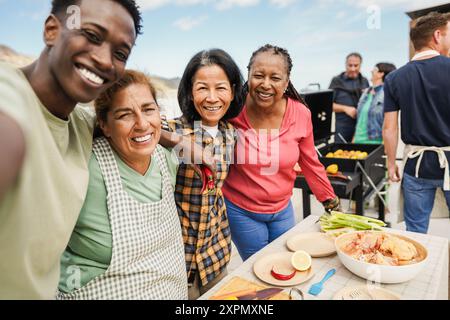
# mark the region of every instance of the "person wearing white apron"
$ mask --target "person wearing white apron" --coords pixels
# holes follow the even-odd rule
[[[119,299],[184,300],[188,298],[188,291],[183,240],[174,198],[174,188],[177,164],[171,164],[169,151],[158,145],[161,125],[153,87],[143,73],[127,70],[123,78],[96,101],[96,112],[103,135],[94,140],[93,153],[89,166],[90,178],[87,196],[68,246],[61,259],[61,275],[57,299]]]
[[[404,216],[407,230],[424,233],[428,230],[430,215],[434,205],[436,190],[442,188],[447,204],[447,213],[450,206],[450,178],[449,169],[450,147],[450,91],[448,86],[450,70],[449,52],[450,48],[450,16],[434,12],[418,19],[416,24],[411,28],[411,39],[417,53],[409,63],[387,77],[385,83],[385,120],[383,133],[388,159],[388,169],[389,179],[394,182],[400,181],[399,171],[395,162],[398,139],[398,114],[401,109],[401,137],[405,144],[404,159],[404,171],[402,185],[404,204]]]

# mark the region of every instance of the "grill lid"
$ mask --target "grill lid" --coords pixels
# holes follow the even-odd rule
[[[301,94],[308,106],[311,112],[314,139],[318,145],[318,141],[326,139],[327,141],[331,135],[332,109],[333,101],[333,90],[324,90],[320,91],[309,92]]]

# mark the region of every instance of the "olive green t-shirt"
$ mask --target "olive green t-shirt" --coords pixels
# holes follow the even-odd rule
[[[91,153],[94,115],[78,105],[66,121],[53,116],[42,104],[27,80],[23,72],[4,63],[0,63],[0,112],[8,116],[20,126],[25,139],[25,158],[19,174],[15,182],[0,201],[0,299],[53,299],[58,285],[60,270],[60,258],[66,247],[82,206],[88,185],[88,164]]]
[[[90,176],[88,190],[85,201],[68,246],[61,259],[61,273],[59,287],[60,292],[68,293],[87,284],[91,280],[105,272],[109,266],[112,254],[112,235],[107,206],[107,191],[100,167],[95,154],[90,158],[89,167]],[[126,192],[137,201],[144,203],[155,202],[162,199],[162,173],[156,159],[153,158],[145,175],[140,174],[131,168],[114,152],[115,159],[118,166],[122,184]],[[174,188],[178,164],[175,154],[164,149],[173,186]]]

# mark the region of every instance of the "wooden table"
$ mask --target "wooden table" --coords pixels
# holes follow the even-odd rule
[[[415,278],[407,282],[398,284],[381,284],[380,286],[399,294],[403,299],[422,300],[448,300],[448,281],[449,243],[448,239],[440,237],[397,230],[392,230],[396,233],[407,236],[423,244],[428,249],[429,257],[427,264],[419,275]],[[336,254],[332,256],[321,258],[313,258],[313,267],[315,271],[315,276],[308,281],[295,287],[302,290],[306,300],[328,300],[332,298],[336,292],[345,287],[359,285],[365,285],[368,281],[355,275],[343,266]],[[288,250],[285,244],[287,239],[299,233],[319,231],[319,226],[316,222],[319,216],[309,216],[283,235],[255,254],[246,261],[205,294],[198,299],[202,300],[214,295],[219,289],[234,277],[238,276],[253,282],[269,286],[258,279],[252,271],[254,262],[264,255]],[[323,291],[317,296],[308,295],[308,291],[311,285],[321,280],[326,272],[332,268],[336,268],[337,273],[326,282]],[[289,293],[290,288],[286,288],[283,292]]]

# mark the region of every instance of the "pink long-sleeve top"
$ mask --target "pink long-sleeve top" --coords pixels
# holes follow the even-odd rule
[[[231,120],[238,133],[234,159],[227,178],[222,189],[226,198],[241,208],[252,212],[270,214],[283,210],[288,204],[291,197],[296,175],[294,168],[295,164],[299,163],[307,182],[317,199],[322,202],[335,197],[334,191],[326,174],[325,169],[318,159],[314,144],[313,131],[310,111],[306,106],[295,100],[288,99],[286,111],[279,130],[256,130],[251,127],[247,115],[247,110],[245,106],[239,116]]]

